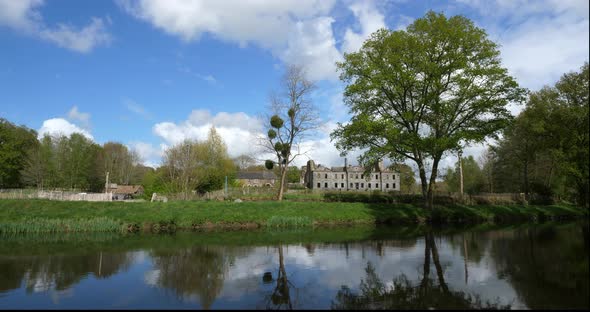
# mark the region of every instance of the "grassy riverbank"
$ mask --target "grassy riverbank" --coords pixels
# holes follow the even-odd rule
[[[358,224],[397,223],[467,223],[523,221],[530,220],[588,218],[588,209],[562,205],[542,206],[468,206],[458,205],[437,207],[433,212],[408,204],[379,204],[323,202],[244,202],[240,203],[204,201],[159,203],[89,202],[71,202],[40,200],[0,200],[0,233],[55,232],[76,232],[93,231],[97,232],[140,231],[165,232],[181,229],[285,227],[294,226],[312,226]]]

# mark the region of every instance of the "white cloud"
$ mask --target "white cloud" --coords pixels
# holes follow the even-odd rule
[[[94,140],[93,136],[86,130],[79,127],[62,118],[53,118],[44,121],[42,127],[38,131],[38,138],[41,139],[45,134],[58,136],[61,135],[69,136],[73,133],[79,133],[91,140]]]
[[[103,20],[99,18],[92,18],[91,23],[79,30],[72,26],[71,25],[59,24],[56,29],[51,29],[47,28],[40,31],[39,35],[41,38],[54,43],[61,47],[83,53],[89,52],[97,46],[110,44],[111,40],[111,36],[106,30]]]
[[[334,62],[341,58],[340,52],[336,49],[331,24],[334,20],[328,16],[336,1],[314,0],[303,1],[297,0],[288,0],[280,1],[264,0],[227,2],[217,1],[148,0],[133,2],[126,0],[118,0],[119,5],[127,12],[140,19],[147,21],[157,28],[188,41],[198,40],[203,33],[208,33],[223,41],[235,43],[242,47],[251,43],[268,50],[283,61],[306,65],[311,79],[336,79]]]
[[[123,103],[129,111],[130,111],[146,119],[151,119],[152,117],[151,113],[150,113],[141,105],[130,99],[123,99]]]
[[[363,43],[369,36],[372,33],[381,28],[386,28],[384,17],[375,7],[373,2],[367,1],[362,1],[348,6],[358,20],[360,25],[360,33],[355,32],[350,28],[347,29],[344,35],[344,40],[342,48],[343,52],[347,52],[347,53],[359,50]]]
[[[73,106],[71,110],[68,113],[68,118],[73,121],[77,121],[81,122],[86,128],[89,126],[90,113],[83,113],[79,111],[77,106]]]
[[[4,25],[16,29],[26,31],[30,31],[34,29],[36,24],[41,18],[40,14],[34,9],[43,4],[43,0],[22,0],[18,1],[10,0],[0,0],[0,25]]]
[[[544,85],[553,83],[558,80],[560,76],[567,72],[579,69],[583,62],[588,60],[589,50],[589,29],[590,25],[588,19],[575,21],[570,20],[566,15],[558,18],[539,18],[531,19],[522,24],[515,30],[505,35],[500,42],[502,44],[501,51],[504,63],[520,84],[533,90],[538,90]]]
[[[11,28],[56,44],[61,47],[86,54],[97,46],[109,44],[111,40],[111,36],[106,30],[103,20],[100,18],[92,18],[92,21],[86,26],[79,29],[73,26],[64,24],[58,24],[57,28],[52,28],[45,24],[38,9],[45,3],[41,0],[0,0],[0,26],[6,26]],[[111,22],[108,18],[106,22]]]
[[[211,126],[214,126],[219,134],[224,140],[228,148],[228,153],[233,157],[243,154],[251,154],[257,151],[256,142],[256,137],[262,132],[262,124],[257,118],[249,116],[243,112],[233,113],[221,112],[213,116],[207,110],[193,110],[186,121],[178,124],[171,122],[165,122],[157,123],[153,128],[154,133],[165,141],[165,147],[177,144],[186,139],[190,139],[205,140]]]
[[[164,149],[162,145],[158,148],[154,147],[151,143],[149,143],[138,141],[133,142],[129,143],[129,148],[134,151],[138,154],[140,158],[140,162],[147,166],[151,167],[156,168],[160,162]]]
[[[481,14],[482,19],[478,21],[490,34],[491,39],[501,44],[501,55],[504,64],[521,85],[535,91],[545,85],[553,84],[563,74],[570,71],[579,69],[583,62],[588,60],[589,50],[589,1],[565,0],[526,0],[508,1],[456,0],[475,9]]]

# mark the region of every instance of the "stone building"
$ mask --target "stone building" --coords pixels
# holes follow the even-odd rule
[[[381,161],[373,168],[368,175],[365,175],[365,167],[348,165],[346,159],[343,167],[325,167],[321,165],[316,165],[313,160],[309,160],[306,165],[302,169],[302,179],[305,186],[310,189],[327,190],[341,190],[346,191],[350,190],[359,191],[371,191],[376,190],[385,191],[400,191],[400,173],[387,169]]]
[[[274,186],[277,179],[276,175],[271,171],[264,170],[266,171],[253,172],[249,172],[243,171],[238,172],[236,179],[243,183],[244,186],[255,187],[269,187]]]

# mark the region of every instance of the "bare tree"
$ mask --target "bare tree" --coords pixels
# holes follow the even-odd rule
[[[312,103],[310,96],[316,87],[314,82],[308,80],[302,67],[289,64],[281,80],[280,92],[271,94],[270,99],[269,115],[264,118],[269,122],[267,126],[267,136],[263,138],[261,144],[265,151],[276,155],[276,160],[266,160],[265,164],[266,168],[271,169],[277,164],[279,168],[280,180],[277,196],[277,200],[281,201],[283,197],[287,170],[292,161],[297,157],[308,152],[303,150],[301,144],[305,137],[313,132],[319,125],[319,118],[316,107]]]

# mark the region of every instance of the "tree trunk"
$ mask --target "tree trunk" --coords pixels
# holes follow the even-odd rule
[[[429,183],[428,187],[427,200],[427,209],[432,210],[434,206],[434,188],[436,181],[438,166],[439,160],[440,162],[440,157],[436,157],[433,161],[433,165]]]
[[[428,184],[424,167],[423,163],[417,161],[421,183],[422,194],[424,201],[424,206],[428,208]]]
[[[285,183],[286,174],[288,166],[287,165],[280,167],[281,171],[281,175],[279,188],[277,196],[277,200],[280,201],[282,201],[284,193],[284,189]]]

